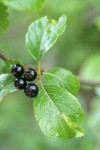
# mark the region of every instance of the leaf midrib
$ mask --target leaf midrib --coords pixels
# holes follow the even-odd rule
[[[46,91],[42,83],[42,80],[41,82],[41,86],[44,91],[45,94],[49,99],[55,106],[59,112],[61,116],[68,125],[68,126],[72,128],[73,127],[69,125],[68,122],[68,120],[67,122],[64,116],[63,118],[63,113],[60,112],[60,111],[55,104],[51,99],[47,92]],[[77,120],[77,117],[76,118]]]

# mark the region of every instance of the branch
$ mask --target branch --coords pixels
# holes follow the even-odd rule
[[[97,81],[85,79],[81,77],[78,77],[78,81],[79,80],[81,84],[88,85],[94,87],[100,86],[100,81]]]
[[[0,50],[0,58],[5,61],[6,61],[10,59],[10,57],[6,55]],[[36,70],[38,69],[33,66],[34,65],[27,64],[25,64],[26,68],[32,68]],[[45,72],[44,71],[43,67],[41,70],[41,73]]]
[[[10,58],[6,55],[0,50],[0,58],[5,61],[6,61]]]
[[[98,81],[88,80],[78,76],[78,80],[79,80],[81,84],[88,85],[93,87],[100,86],[100,81]],[[10,58],[6,55],[0,50],[0,58],[5,61],[9,60]],[[26,67],[30,68],[34,68],[33,65],[31,65],[27,64],[29,65],[25,64]],[[44,69],[41,69],[41,73],[44,72]],[[36,69],[37,71],[37,68]]]

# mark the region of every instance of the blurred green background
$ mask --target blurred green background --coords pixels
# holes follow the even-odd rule
[[[9,8],[10,16],[10,24],[7,32],[0,37],[0,49],[10,56],[20,60],[28,64],[35,64],[35,63],[31,56],[27,51],[25,45],[25,35],[27,31],[29,24],[36,19],[46,15],[51,19],[58,19],[60,15],[64,14],[68,16],[66,32],[61,36],[58,40],[54,47],[46,54],[42,60],[42,67],[46,69],[50,68],[54,66],[60,66],[65,68],[73,72],[74,74],[79,75],[79,74],[83,77],[95,80],[100,80],[100,17],[100,0],[90,1],[92,0],[45,0],[44,4],[41,10],[35,13],[24,11],[19,11]],[[85,112],[85,119],[83,125],[85,131],[85,135],[81,138],[68,140],[54,139],[50,139],[44,136],[39,127],[34,117],[33,105],[33,101],[29,99],[21,92],[17,91],[16,93],[10,94],[6,97],[0,103],[0,150],[63,150],[100,150],[100,87],[93,88],[82,86],[81,87],[78,98]],[[0,71],[4,63],[1,59],[0,61]]]

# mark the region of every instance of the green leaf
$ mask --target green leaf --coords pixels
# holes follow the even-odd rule
[[[51,85],[56,85],[65,89],[69,92],[74,95],[77,95],[80,85],[80,84],[78,80],[71,72],[66,70],[67,69],[60,68],[56,67],[58,68],[53,68],[43,73],[44,77],[44,78],[46,82],[47,83]]]
[[[37,120],[41,129],[44,133],[46,135],[49,137],[57,137],[67,139],[75,137],[79,137],[83,136],[84,132],[82,128],[79,126],[82,122],[84,117],[82,108],[81,107],[77,99],[66,90],[57,86],[53,85],[45,85],[43,88],[43,85],[41,85],[39,95],[35,98],[34,105],[34,109]]]
[[[14,82],[13,84],[14,78],[12,75],[6,74],[1,74],[0,77],[0,101],[1,101],[3,97],[9,93],[11,93],[16,91],[16,88],[14,86]]]
[[[59,22],[54,21],[54,20],[50,23],[49,24],[48,20],[46,16],[33,22],[29,27],[28,31],[26,35],[26,45],[28,50],[36,61],[40,61],[41,58],[44,54],[46,52],[55,44],[58,38],[64,31],[66,27],[66,16],[61,16],[58,21]]]
[[[9,21],[8,18],[9,17],[8,10],[7,6],[5,5],[1,2],[0,3],[0,35],[6,31],[8,26]]]
[[[18,60],[10,59],[12,60],[7,60],[4,65],[2,69],[2,72],[5,74],[11,74],[11,69],[14,64],[20,64],[24,67],[26,67],[22,64],[23,63]]]
[[[26,1],[22,0],[3,0],[3,2],[9,6],[10,6],[15,9],[22,11],[33,11],[31,12],[35,11],[33,12],[40,10],[44,3],[44,0],[24,0]]]

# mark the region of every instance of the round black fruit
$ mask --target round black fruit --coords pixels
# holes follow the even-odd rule
[[[29,68],[25,71],[24,76],[24,78],[28,81],[32,81],[36,79],[37,75],[37,72],[33,69]]]
[[[37,96],[39,90],[37,86],[35,84],[29,83],[31,84],[27,84],[24,90],[25,94],[27,94],[25,95],[29,97],[33,97]]]
[[[14,82],[14,84],[16,88],[21,90],[25,88],[26,84],[26,80],[25,79],[21,77],[22,78],[16,78]]]
[[[19,64],[14,64],[12,67],[11,72],[13,75],[13,76],[17,77],[21,77],[22,76],[24,72],[24,68]]]

